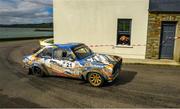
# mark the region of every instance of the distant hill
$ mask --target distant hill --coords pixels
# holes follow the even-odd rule
[[[8,25],[0,24],[0,27],[5,27],[18,28],[53,28],[53,23],[42,23],[40,24],[16,24]]]

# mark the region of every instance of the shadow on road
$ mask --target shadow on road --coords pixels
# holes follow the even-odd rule
[[[134,79],[137,74],[138,73],[134,71],[122,70],[119,75],[113,82],[109,83],[104,83],[106,84],[102,86],[105,87],[112,86],[116,85],[115,86],[119,85],[123,85],[129,83]],[[59,79],[60,78],[68,81],[72,81],[77,80],[75,81],[80,81],[79,85],[80,84],[86,84],[89,82],[79,79],[71,78],[63,77],[53,76],[49,76],[45,78],[54,78]]]
[[[117,78],[111,83],[107,83],[103,86],[106,87],[114,85],[116,86],[119,85],[124,85],[131,82],[135,77],[137,74],[137,72],[125,70],[122,70]]]
[[[103,87],[114,86],[120,85],[124,85],[131,82],[135,77],[137,74],[138,73],[134,71],[122,70],[119,75],[113,82],[109,83],[105,82],[105,85],[104,83]],[[86,85],[87,85],[88,82],[84,80],[80,79],[64,77],[54,76],[47,76],[43,78],[50,79],[52,79],[50,78],[55,79],[53,80],[57,82],[62,82],[63,81],[60,81],[58,80],[60,79],[64,81],[63,82],[69,81],[69,82],[73,82],[73,84],[75,80],[77,83],[77,84]]]
[[[42,107],[40,105],[36,104],[21,98],[17,98],[9,97],[6,95],[0,93],[0,108],[26,108],[24,107],[28,108],[26,107],[30,108],[37,107],[35,108],[40,107]]]

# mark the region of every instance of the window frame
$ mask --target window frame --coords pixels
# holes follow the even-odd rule
[[[132,34],[131,35],[132,29],[132,19],[130,18],[118,18],[117,21],[117,30],[116,41],[116,45],[119,46],[131,46],[131,42]],[[124,36],[122,35],[128,35],[129,36],[129,40],[128,44],[120,44],[119,39],[120,39],[120,35]],[[123,31],[119,30],[122,29],[120,27],[120,23],[121,21],[125,21],[128,22],[129,30],[130,31]]]
[[[71,61],[75,61],[75,57],[74,57],[72,52],[68,49],[57,48],[53,50],[53,55],[53,59],[58,60],[64,60]],[[54,51],[58,49],[62,51],[62,54],[61,59],[59,59],[55,58],[54,54],[56,54],[54,52],[56,52]],[[63,53],[66,53],[66,57],[63,56]]]

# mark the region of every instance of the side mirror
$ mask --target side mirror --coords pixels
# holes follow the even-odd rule
[[[70,56],[68,60],[72,62],[76,60],[71,56],[71,58]]]
[[[76,60],[74,58],[70,53],[67,57],[68,60],[72,62]]]

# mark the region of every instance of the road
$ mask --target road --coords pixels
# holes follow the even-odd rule
[[[180,107],[180,67],[170,66],[141,65],[123,65],[123,70],[118,78],[112,83],[106,83],[103,87],[99,88],[92,87],[86,82],[81,80],[71,79],[59,77],[46,77],[42,78],[33,76],[31,75],[27,75],[27,71],[24,70],[21,65],[22,63],[21,61],[23,56],[31,53],[32,49],[38,46],[38,40],[28,40],[26,41],[22,41],[0,42],[0,107],[4,107],[9,108],[14,107],[18,108],[23,107],[52,107],[56,108],[60,107],[69,108],[76,107],[74,108],[84,107],[109,108],[113,107],[117,108],[134,107],[140,108],[159,107]]]

